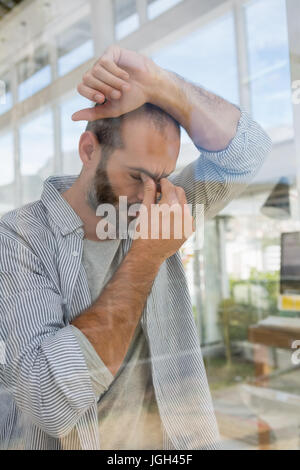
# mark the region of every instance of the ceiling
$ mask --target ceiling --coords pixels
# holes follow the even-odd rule
[[[0,0],[0,20],[8,13],[17,5],[21,3],[24,0]]]

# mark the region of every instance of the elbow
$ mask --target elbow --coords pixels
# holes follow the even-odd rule
[[[254,165],[254,169],[253,176],[255,176],[261,168],[269,156],[271,152],[273,143],[271,139],[264,129],[263,129],[257,124],[256,139],[252,143],[250,147],[252,155],[254,158],[256,165]]]
[[[31,422],[47,435],[56,438],[61,438],[67,436],[74,428],[82,417],[95,403],[95,397],[90,382],[84,381],[85,377],[80,374],[75,374],[75,381],[73,375],[70,376],[65,372],[59,376],[58,374],[54,375],[47,368],[41,367],[31,369],[27,376],[26,382],[23,368],[19,374],[19,379],[15,397],[17,405],[30,418]],[[35,365],[41,366],[40,361],[36,361]]]
[[[253,121],[247,132],[247,138],[245,135],[244,149],[240,156],[238,168],[240,173],[241,179],[249,182],[256,176],[271,153],[272,147],[272,140],[263,128],[257,123]]]
[[[39,408],[36,406],[27,411],[27,416],[29,416],[32,423],[44,433],[53,438],[60,439],[69,435],[76,426],[81,417],[92,407],[94,403],[92,403],[85,407],[79,410],[75,410],[65,403],[62,406],[53,400],[52,407],[49,403]]]
[[[257,129],[257,133],[256,138],[255,140],[260,151],[264,159],[269,155],[272,149],[272,145],[273,145],[272,141],[270,137],[267,133],[260,125],[256,123]]]
[[[268,134],[263,130],[264,135],[265,139],[264,148],[265,153],[267,156],[270,152],[271,154],[273,144],[272,140]]]

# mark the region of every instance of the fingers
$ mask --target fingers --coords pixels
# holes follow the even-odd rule
[[[119,99],[121,96],[123,91],[126,91],[130,89],[130,86],[127,82],[116,77],[109,72],[104,69],[100,67],[96,67],[92,73],[86,73],[83,78],[83,85],[92,89],[97,90],[103,94],[106,98],[113,99]]]
[[[160,201],[161,204],[166,203],[170,205],[177,204],[179,203],[179,200],[177,196],[176,187],[166,178],[162,178],[160,181],[162,196],[161,200]]]
[[[183,188],[179,186],[177,186],[173,185],[168,179],[163,179],[161,180],[162,184],[162,193],[167,195],[167,198],[174,200],[173,204],[179,203],[182,206],[187,205],[187,201],[185,192]],[[166,180],[166,184],[164,181],[162,180]]]
[[[97,61],[94,67],[94,68],[98,66],[99,66],[106,70],[115,76],[123,80],[128,80],[129,78],[129,73],[117,65],[117,59],[114,55],[115,48],[109,48],[107,52]]]
[[[141,177],[143,181],[144,185],[144,194],[143,203],[146,207],[150,207],[152,205],[150,204],[155,204],[156,192],[156,186],[152,178],[151,178],[146,175],[142,174]]]
[[[93,75],[97,78],[102,79],[103,74],[104,75],[114,77],[115,81],[122,84],[127,83],[127,82],[129,78],[129,73],[117,66],[115,62],[111,60],[104,57],[98,61],[95,65],[92,70]]]
[[[85,97],[91,101],[102,103],[105,101],[105,95],[97,90],[87,86],[81,83],[82,84],[78,85],[77,89],[80,94]]]
[[[92,100],[90,101],[98,102],[102,103],[106,98],[113,99],[120,99],[122,95],[122,91],[130,90],[129,89],[129,85],[125,87],[125,85],[121,85],[121,91],[114,88],[99,80],[89,73],[87,73],[83,78],[83,82],[78,85],[77,90],[80,94],[86,98]]]
[[[81,95],[95,102],[101,102],[103,94],[108,99],[120,99],[122,95],[122,92],[130,90],[130,84],[128,83],[129,75],[126,71],[120,68],[116,63],[116,58],[114,57],[113,50],[109,49],[95,64],[90,71],[84,74],[82,82],[77,89]]]
[[[187,204],[187,201],[185,192],[183,188],[179,186],[174,186],[175,188],[176,193],[180,204],[183,206]]]
[[[191,210],[188,204],[185,192],[183,188],[179,186],[175,186],[176,193],[181,207],[182,220],[183,224],[183,231],[185,239],[188,239],[195,231],[195,227],[193,219],[191,212]]]

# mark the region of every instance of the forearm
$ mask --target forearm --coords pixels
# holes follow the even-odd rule
[[[225,149],[236,134],[238,123],[241,115],[239,109],[224,99],[209,92],[200,87],[188,82],[175,73],[167,71],[156,66],[156,74],[155,85],[151,90],[150,95],[150,99],[152,103],[160,107],[173,116],[186,130],[197,147],[198,146],[210,151],[217,151]]]
[[[147,102],[157,105],[171,115],[185,128],[197,147],[210,151],[218,151],[226,149],[231,141],[235,137],[240,116],[240,111],[236,106],[194,84],[188,82],[174,72],[170,72],[160,67],[150,58],[132,51],[114,45],[110,47],[88,72],[83,77],[83,82],[79,84],[78,91],[87,98],[103,105],[103,99],[107,99],[105,105],[79,111],[71,117],[75,120],[83,120],[94,121],[98,119],[117,117],[137,109]],[[107,79],[107,73],[113,70],[115,71],[110,80]],[[115,94],[120,97],[115,99]]]
[[[144,307],[148,295],[155,277],[159,269],[160,262],[156,260],[151,261],[147,260],[143,260],[141,253],[132,248],[127,255],[119,268],[116,272],[99,297],[91,307],[81,313],[72,323],[76,327],[85,335],[112,374],[115,375],[119,368],[125,356]]]

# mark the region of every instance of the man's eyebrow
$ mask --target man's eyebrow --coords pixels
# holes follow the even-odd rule
[[[129,169],[143,173],[144,173],[150,177],[154,180],[156,181],[162,179],[162,178],[166,178],[170,176],[170,174],[166,174],[160,175],[156,174],[156,175],[143,168],[137,167],[132,167],[128,166]]]

